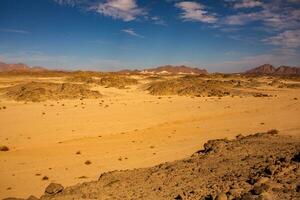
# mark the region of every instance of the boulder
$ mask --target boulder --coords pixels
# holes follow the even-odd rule
[[[52,183],[48,185],[45,190],[45,194],[49,195],[53,195],[59,193],[63,191],[64,187],[60,184],[54,183]]]

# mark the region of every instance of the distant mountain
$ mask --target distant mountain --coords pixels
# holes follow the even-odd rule
[[[46,71],[47,69],[43,67],[38,66],[30,67],[28,65],[21,63],[13,64],[9,64],[2,62],[0,62],[0,72],[8,72],[12,71],[29,72],[27,71],[35,72]]]
[[[165,65],[166,66],[162,66],[154,68],[142,70],[140,73],[145,74],[208,74],[208,72],[204,69],[194,68],[182,65],[181,66]]]
[[[300,68],[298,67],[297,67],[281,66],[279,67],[278,67],[274,73],[274,74],[281,75],[300,75]]]
[[[125,75],[134,74],[138,74],[141,72],[139,70],[135,69],[136,70],[125,69],[123,70],[116,71],[116,73],[121,74],[127,74]]]
[[[245,72],[245,74],[249,74],[264,75],[300,75],[300,69],[299,67],[281,66],[277,68],[269,64],[265,64],[260,66],[249,70]]]
[[[247,74],[273,74],[276,70],[277,69],[273,66],[269,64],[265,64],[263,65],[262,65],[258,67],[251,69],[245,72]]]

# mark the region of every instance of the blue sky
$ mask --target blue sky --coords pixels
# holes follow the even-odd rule
[[[168,64],[181,65],[181,64],[208,69],[209,71],[232,72],[241,71],[267,62],[276,65],[300,66],[300,0],[274,0],[270,1],[248,0],[207,0],[189,1],[167,0],[29,0],[0,0],[0,61],[10,63],[24,63],[36,66],[44,66],[50,68],[104,70],[110,70],[144,68]]]

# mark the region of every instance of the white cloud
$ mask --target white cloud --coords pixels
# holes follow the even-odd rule
[[[104,3],[98,3],[90,7],[90,10],[93,10],[105,16],[107,16],[111,17],[115,19],[120,19],[124,21],[130,21],[134,20],[139,16],[144,15],[146,14],[144,10],[138,7],[136,0],[106,0],[106,2]]]
[[[25,30],[15,29],[0,29],[0,32],[17,33],[20,34],[29,34],[30,32]]]
[[[300,10],[291,6],[287,6],[280,0],[269,3],[265,3],[261,5],[261,9],[257,11],[247,12],[242,12],[235,14],[227,16],[226,15],[223,21],[223,24],[228,25],[244,25],[248,23],[255,22],[260,22],[264,26],[270,30],[268,31],[281,30],[285,30],[299,28],[300,22]]]
[[[132,29],[125,29],[121,30],[121,31],[129,35],[137,37],[143,38],[144,36],[138,34]]]
[[[275,36],[268,38],[264,39],[263,42],[265,42],[265,43],[277,46],[280,46],[284,48],[296,48],[300,47],[300,29],[296,29],[298,30],[288,30],[281,33]]]
[[[252,8],[262,6],[263,4],[262,2],[255,0],[243,0],[242,2],[236,3],[234,4],[234,8]]]
[[[151,20],[155,23],[154,24],[165,26],[168,24],[160,17],[158,16],[154,16],[152,18],[151,16]]]
[[[182,12],[180,18],[183,19],[185,21],[197,21],[207,23],[215,23],[217,20],[216,16],[212,14],[208,14],[208,12],[203,9],[205,8],[202,4],[194,2],[188,1],[184,1],[175,4],[176,7],[184,11]]]
[[[243,25],[248,23],[252,21],[255,21],[260,19],[260,15],[259,17],[258,13],[239,13],[239,14],[227,16],[224,21],[225,21],[225,24],[232,25]]]

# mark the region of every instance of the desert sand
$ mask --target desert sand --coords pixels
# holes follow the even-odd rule
[[[207,140],[221,138],[231,139],[240,134],[246,135],[258,132],[265,132],[271,129],[276,129],[280,134],[298,136],[300,131],[300,93],[298,88],[276,87],[272,85],[265,85],[246,89],[250,92],[261,92],[270,96],[258,97],[251,95],[200,96],[180,95],[169,94],[153,95],[142,85],[147,82],[144,77],[133,77],[140,80],[138,84],[131,85],[122,89],[103,85],[91,84],[89,89],[100,92],[96,98],[55,99],[37,102],[25,101],[17,101],[2,95],[0,101],[0,144],[8,147],[10,151],[0,151],[0,199],[11,196],[18,197],[27,197],[32,194],[39,197],[43,194],[46,186],[53,182],[57,182],[65,186],[69,186],[82,182],[97,180],[100,174],[109,171],[150,167],[162,163],[186,158],[200,149]],[[0,77],[0,87],[5,88],[22,83],[27,83],[32,81],[39,82],[61,83],[65,81],[65,77],[16,77]],[[265,77],[261,77],[261,81],[270,81]]]

